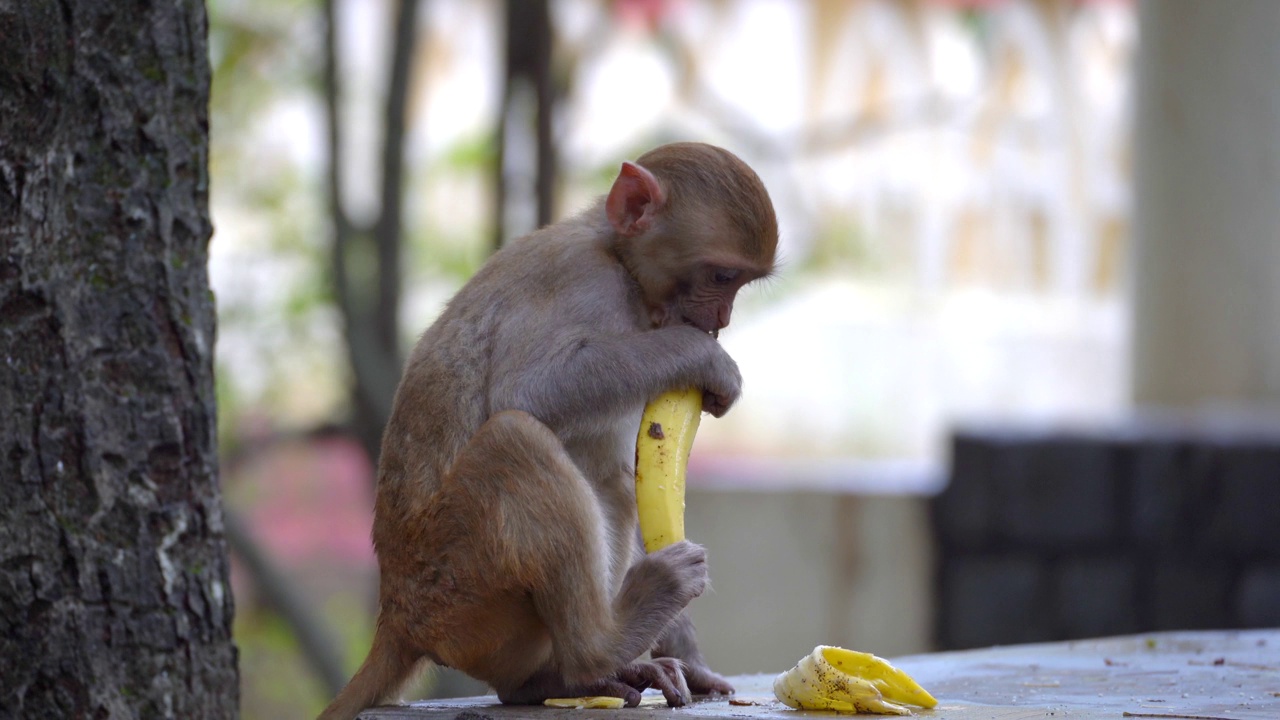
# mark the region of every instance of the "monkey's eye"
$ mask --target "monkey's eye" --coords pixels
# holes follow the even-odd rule
[[[736,270],[718,269],[713,272],[712,278],[714,283],[722,285],[731,283],[738,278],[740,271]]]

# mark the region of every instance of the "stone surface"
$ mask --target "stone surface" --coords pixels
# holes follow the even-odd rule
[[[1273,720],[1280,715],[1280,687],[1277,683],[1280,630],[1260,631],[1152,634],[1099,640],[1031,645],[912,656],[893,661],[940,701],[936,709],[915,711],[917,717],[953,720],[1113,720],[1123,716],[1236,720]],[[492,696],[369,709],[359,716],[364,720],[448,719],[453,720],[507,720],[511,718],[604,718],[626,720],[664,716],[687,718],[760,718],[839,717],[830,713],[810,713],[791,710],[772,697],[772,673],[731,678],[739,689],[732,705],[729,698],[706,698],[678,711],[666,708],[660,697],[649,693],[639,708],[618,710],[564,710],[541,707],[500,706]]]

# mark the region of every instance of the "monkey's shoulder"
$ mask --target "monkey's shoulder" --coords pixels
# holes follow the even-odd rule
[[[470,372],[507,359],[514,361],[570,346],[584,337],[628,333],[641,329],[639,298],[622,265],[597,244],[552,233],[549,237],[537,234],[516,241],[494,255],[475,276],[457,292],[434,323],[422,335],[410,363],[452,368],[458,372]]]
[[[495,255],[465,289],[471,297],[465,304],[498,310],[501,318],[516,320],[523,326],[532,313],[555,327],[587,322],[603,330],[616,325],[621,329],[631,329],[639,299],[626,271],[617,259],[600,244],[574,234],[538,233],[514,242]]]

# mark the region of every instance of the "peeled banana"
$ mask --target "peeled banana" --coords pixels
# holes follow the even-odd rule
[[[640,527],[646,552],[653,552],[684,539],[685,482],[688,458],[700,421],[702,405],[702,391],[696,388],[666,392],[647,404],[643,412],[636,444],[635,489]]]
[[[938,702],[908,675],[885,660],[874,655],[831,646],[819,646],[792,669],[777,676],[774,682],[774,692],[778,699],[790,707],[809,710],[832,710],[840,712],[908,715],[912,712],[906,705],[933,708]]]
[[[564,708],[617,709],[624,707],[625,703],[624,698],[607,696],[588,696],[575,698],[556,698],[544,700],[544,705],[549,707]]]

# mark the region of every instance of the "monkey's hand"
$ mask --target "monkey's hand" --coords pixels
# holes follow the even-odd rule
[[[718,418],[723,416],[741,395],[742,378],[737,364],[714,338],[695,330],[703,335],[707,344],[705,359],[694,382],[703,392],[703,410]]]
[[[683,612],[668,627],[658,642],[652,649],[652,657],[656,659],[665,658],[679,659],[682,663],[687,684],[691,692],[695,695],[731,694],[735,692],[734,688],[724,677],[710,670],[697,645],[693,623],[687,612]]]
[[[726,678],[712,671],[704,664],[694,664],[685,662],[685,678],[690,691],[695,695],[727,695],[732,694],[736,691]]]
[[[704,665],[692,665],[674,657],[655,657],[650,661],[637,661],[621,669],[614,677],[640,692],[651,687],[660,690],[670,707],[680,707],[689,703],[694,695],[728,695],[734,692],[733,687],[721,676],[711,671]]]
[[[656,658],[650,661],[636,661],[624,667],[616,673],[617,679],[637,690],[642,691],[650,687],[660,690],[670,707],[682,707],[692,701],[691,687],[686,682],[687,669],[683,662],[674,658]]]

